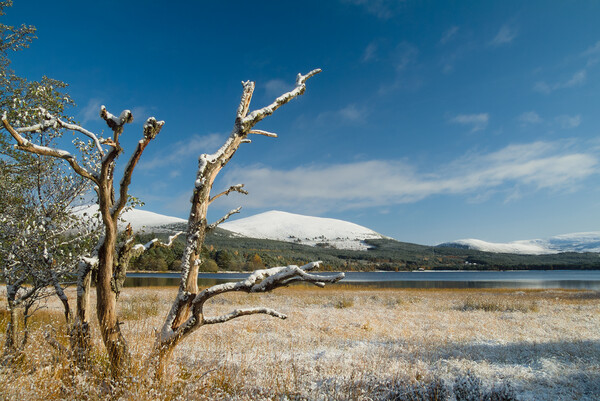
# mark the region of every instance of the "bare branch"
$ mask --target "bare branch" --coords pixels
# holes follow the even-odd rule
[[[277,138],[278,136],[277,134],[262,130],[251,130],[247,133],[252,134],[256,134],[265,136],[270,137]]]
[[[157,121],[154,117],[150,117],[144,125],[143,132],[144,138],[140,140],[125,169],[120,185],[119,200],[116,202],[115,207],[112,213],[118,215],[125,206],[127,201],[128,188],[131,182],[131,178],[133,171],[141,156],[144,150],[151,140],[156,137],[164,125],[164,121]],[[113,121],[111,118],[106,121]],[[124,111],[121,116],[125,113]]]
[[[257,308],[240,309],[235,310],[228,314],[215,317],[204,317],[202,324],[214,324],[223,323],[238,317],[255,314],[265,314],[282,319],[282,320],[287,318],[287,316],[275,310],[268,308],[261,307]]]
[[[230,193],[235,191],[245,195],[248,195],[248,191],[247,191],[243,189],[244,185],[245,184],[238,184],[233,186],[232,186],[228,189],[209,199],[209,204],[210,204],[215,200],[220,197],[224,195],[226,196]]]
[[[288,285],[290,282],[297,281],[312,283],[318,286],[323,286],[327,283],[334,283],[344,278],[344,273],[333,275],[315,275],[306,273],[318,266],[322,262],[312,262],[301,267],[294,265],[258,270],[253,272],[246,280],[215,285],[204,290],[195,296],[191,304],[193,309],[192,314],[185,322],[174,329],[171,324],[177,312],[179,305],[188,304],[190,294],[186,294],[184,300],[181,291],[167,318],[167,321],[162,330],[158,335],[159,341],[163,344],[169,344],[177,341],[204,324],[213,324],[227,321],[243,315],[260,313],[272,315],[283,319],[285,315],[267,308],[253,308],[234,311],[229,314],[217,317],[203,318],[203,307],[206,301],[218,295],[229,292],[245,292],[250,293],[265,292]]]
[[[3,115],[2,122],[5,128],[13,137],[17,142],[16,148],[25,151],[36,154],[58,158],[66,160],[77,174],[92,181],[97,184],[99,184],[99,180],[95,173],[91,173],[86,169],[78,164],[74,156],[68,152],[63,150],[36,145],[32,143],[22,136],[12,127]]]
[[[163,247],[168,248],[172,246],[174,242],[180,235],[185,233],[184,231],[180,231],[180,232],[168,237],[167,243],[162,242],[157,238],[155,238],[145,244],[136,244],[132,249],[134,252],[133,256],[138,256],[142,253],[154,247]]]
[[[62,121],[59,117],[54,116],[43,108],[39,108],[45,120],[32,126],[19,128],[15,130],[20,133],[27,132],[34,132],[43,131],[49,128],[59,129],[60,128],[64,128],[70,130],[79,132],[87,136],[93,140],[100,155],[103,156],[104,152],[96,135],[80,126]]]
[[[231,215],[239,213],[241,209],[241,207],[239,207],[235,209],[227,213],[227,214],[217,221],[207,226],[206,230],[209,231],[214,229],[220,224],[227,220]]]
[[[321,69],[315,69],[304,75],[298,74],[296,81],[296,87],[292,90],[280,96],[271,104],[258,110],[252,112],[243,118],[243,128],[245,132],[249,132],[252,128],[255,125],[260,121],[271,114],[280,107],[296,97],[303,94],[306,89],[306,80],[315,75],[321,72]]]
[[[253,93],[255,87],[255,83],[250,81],[242,81],[243,89],[243,93],[236,114],[236,125],[242,124],[242,119],[244,119],[248,112]]]

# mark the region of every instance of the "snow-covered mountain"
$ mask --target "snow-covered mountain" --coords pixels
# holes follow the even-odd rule
[[[475,239],[464,239],[438,245],[442,247],[453,247],[471,249],[489,252],[500,253],[533,254],[533,255],[550,254],[565,252],[600,252],[600,231],[596,232],[585,232],[560,235],[544,239],[524,240],[505,243],[493,243]]]
[[[270,211],[249,217],[223,223],[219,227],[245,237],[277,240],[297,243],[306,245],[334,247],[340,249],[365,250],[369,247],[363,240],[370,239],[381,239],[386,237],[374,231],[359,225],[345,221],[335,219],[307,216],[278,211]]]
[[[188,221],[181,218],[163,215],[156,213],[139,209],[131,209],[122,214],[122,222],[119,223],[119,227],[124,228],[130,223],[134,231],[139,231],[144,230],[150,232],[170,232],[174,231],[174,226],[182,226],[177,229],[181,230]],[[73,208],[75,215],[87,218],[91,218],[98,213],[98,205],[86,205]]]

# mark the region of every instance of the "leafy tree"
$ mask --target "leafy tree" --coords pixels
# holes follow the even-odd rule
[[[53,293],[59,296],[65,308],[65,317],[69,322],[73,314],[63,291],[62,283],[76,270],[79,256],[89,251],[92,243],[93,232],[70,214],[70,206],[89,188],[88,183],[77,176],[73,176],[63,165],[54,160],[18,151],[11,145],[6,131],[0,129],[0,222],[0,273],[7,286],[7,303],[10,317],[5,344],[5,356],[14,357],[27,342],[27,321],[41,299]],[[0,23],[0,108],[5,111],[3,118],[20,125],[32,125],[45,113],[50,112],[63,117],[64,111],[73,102],[64,91],[67,84],[45,77],[38,81],[29,81],[16,75],[10,68],[9,54],[27,47],[34,36],[35,28],[30,26],[13,27]],[[59,131],[38,131],[23,133],[28,141],[34,141],[45,146],[52,146],[63,133]],[[22,308],[24,334],[22,339],[18,340],[17,323]],[[6,8],[13,4],[9,1],[2,1],[0,5],[0,15],[4,15]],[[76,230],[80,231],[81,235],[71,235]]]

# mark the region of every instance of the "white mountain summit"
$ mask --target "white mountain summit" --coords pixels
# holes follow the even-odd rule
[[[475,239],[464,239],[438,245],[444,247],[457,247],[497,253],[534,254],[532,255],[551,254],[566,252],[600,252],[600,232],[587,232],[567,234],[555,236],[545,239],[524,240],[505,243],[493,243]]]
[[[279,211],[270,211],[264,213],[223,223],[219,227],[245,237],[276,240],[297,243],[306,245],[334,247],[339,249],[364,250],[370,248],[363,240],[372,239],[381,239],[386,237],[365,227],[345,221],[329,218],[314,217],[295,214]]]

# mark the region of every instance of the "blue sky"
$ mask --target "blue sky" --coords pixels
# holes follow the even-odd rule
[[[167,123],[147,151],[133,178],[131,192],[146,203],[144,209],[186,218],[199,154],[214,152],[229,134],[241,92],[240,80],[256,81],[253,109],[262,107],[293,86],[296,73],[322,67],[323,72],[309,80],[305,95],[288,104],[256,127],[280,134],[278,139],[259,137],[242,147],[218,179],[215,190],[244,182],[250,196],[235,194],[211,206],[214,220],[238,205],[244,206],[242,217],[272,209],[349,220],[403,241],[431,244],[463,238],[503,241],[546,237],[564,233],[600,230],[600,23],[599,1],[391,1],[381,0],[168,2],[146,1],[106,2],[16,0],[3,19],[3,23],[36,25],[38,38],[29,49],[13,55],[13,69],[32,80],[45,75],[66,81],[78,107],[71,112],[84,126],[99,133],[103,128],[97,113],[102,103],[115,115],[125,108],[133,110],[135,121],[123,134],[124,163],[141,135],[141,123],[151,115]]]

